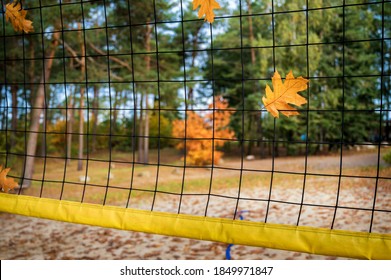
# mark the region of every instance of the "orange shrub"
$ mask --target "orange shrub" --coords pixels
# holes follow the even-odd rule
[[[173,137],[182,138],[185,140],[176,145],[176,149],[184,149],[186,143],[186,163],[188,164],[201,166],[206,165],[211,165],[213,158],[213,163],[217,165],[223,154],[222,152],[215,150],[219,147],[222,147],[227,140],[233,138],[234,134],[228,127],[230,121],[230,117],[234,112],[231,110],[226,110],[228,107],[228,102],[221,97],[216,97],[213,103],[209,105],[210,112],[209,112],[203,117],[195,112],[191,111],[187,112],[187,120],[175,120],[173,123]]]

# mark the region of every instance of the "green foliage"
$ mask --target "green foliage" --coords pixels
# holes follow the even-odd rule
[[[85,87],[85,131],[97,135],[85,137],[85,147],[94,148],[98,151],[110,148],[129,151],[136,150],[140,124],[140,111],[146,112],[146,104],[139,101],[149,95],[149,132],[151,148],[171,146],[172,122],[184,116],[178,109],[205,108],[212,96],[222,95],[236,111],[231,117],[229,126],[239,140],[244,140],[246,154],[253,153],[255,148],[262,149],[264,153],[271,153],[271,142],[290,155],[302,154],[306,138],[311,142],[338,143],[343,139],[345,144],[378,140],[379,106],[382,97],[384,111],[390,109],[390,63],[391,44],[381,39],[390,37],[390,31],[381,27],[391,25],[390,3],[377,3],[343,6],[339,0],[308,0],[309,12],[302,11],[306,1],[283,0],[274,2],[275,7],[271,7],[271,1],[241,1],[242,12],[235,1],[223,1],[220,14],[237,16],[216,19],[212,27],[199,20],[187,1],[183,6],[184,22],[177,1],[166,0],[154,1],[119,0],[104,4],[100,0],[82,4],[72,1],[63,1],[67,5],[58,5],[58,1],[49,0],[41,10],[36,1],[26,0],[22,4],[28,11],[28,18],[33,21],[35,32],[16,36],[12,26],[0,20],[0,34],[8,36],[0,45],[0,114],[2,123],[15,121],[19,131],[29,130],[31,110],[44,65],[42,57],[51,45],[54,30],[61,33],[45,95],[45,116],[49,132],[46,136],[47,152],[65,153],[65,108],[75,107],[73,132],[78,133],[78,111],[81,103],[80,88]],[[259,112],[265,88],[277,68],[283,78],[291,69],[295,76],[311,76],[309,90],[302,93],[308,100],[299,117],[274,119],[265,112]],[[22,132],[14,135],[11,152],[24,154],[25,150],[25,137]],[[81,75],[81,48],[86,46],[86,75]],[[327,151],[327,144],[310,144],[310,152]],[[5,137],[12,134],[1,133],[0,138],[0,151],[5,154]],[[72,154],[76,155],[78,136],[73,135]],[[43,138],[39,137],[38,152],[45,144]],[[385,124],[391,118],[388,114],[383,116]],[[16,94],[16,104],[11,100]]]
[[[380,79],[376,77],[360,77],[380,74],[381,65],[379,58],[385,54],[381,49],[381,42],[377,39],[381,39],[381,4],[372,6],[362,5],[345,8],[345,30],[343,30],[343,8],[338,6],[332,9],[313,10],[308,13],[308,35],[307,31],[306,12],[281,13],[274,16],[274,30],[271,26],[272,16],[251,17],[254,21],[230,19],[215,22],[224,26],[225,32],[214,37],[214,46],[221,49],[213,52],[213,68],[211,56],[205,61],[204,70],[206,80],[214,77],[213,86],[216,92],[223,92],[231,106],[239,109],[232,119],[231,125],[239,139],[254,140],[263,139],[267,141],[274,139],[284,141],[302,141],[302,136],[310,141],[319,142],[335,142],[354,143],[373,140],[379,137],[379,132],[375,129],[380,117],[377,112],[380,95]],[[309,91],[302,93],[308,99],[308,105],[303,106],[301,115],[295,118],[281,118],[275,121],[266,114],[254,117],[254,113],[249,112],[242,116],[240,109],[257,110],[263,106],[259,104],[260,96],[264,93],[264,89],[274,72],[274,66],[284,77],[291,68],[295,76],[311,76]],[[298,11],[302,9],[303,1],[287,1],[278,1],[277,11]],[[262,1],[251,1],[253,11],[266,12],[270,7]],[[333,1],[314,0],[309,2],[312,7],[324,7],[336,5]],[[339,44],[343,40],[366,40],[368,41]],[[325,145],[319,144],[314,150],[312,146],[310,151],[321,151]],[[383,103],[389,105],[390,96],[383,95]],[[248,141],[247,152],[250,153],[253,141]],[[242,46],[247,47],[243,50],[235,49],[224,50],[224,48],[238,48]],[[251,41],[250,31],[251,23],[254,37]],[[243,13],[250,12],[246,4]],[[390,51],[389,44],[384,44],[385,48]],[[240,35],[244,35],[241,46]],[[386,22],[390,21],[391,17],[386,17]],[[386,81],[382,88],[387,88]],[[210,92],[204,87],[206,93]]]
[[[391,150],[389,151],[385,154],[383,158],[386,163],[391,164]]]
[[[172,124],[169,119],[162,114],[161,113],[159,117],[159,114],[155,112],[150,116],[149,133],[150,137],[150,143],[149,143],[151,148],[163,148],[171,146],[171,142],[170,138],[172,134]]]

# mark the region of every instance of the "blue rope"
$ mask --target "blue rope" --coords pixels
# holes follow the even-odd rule
[[[226,253],[226,260],[231,260],[231,249],[233,245],[234,247],[234,244],[230,244],[227,246]],[[242,210],[244,211],[241,211],[238,213],[239,217],[240,220],[244,220],[244,216],[243,218],[242,213],[246,213],[250,211],[247,210]]]

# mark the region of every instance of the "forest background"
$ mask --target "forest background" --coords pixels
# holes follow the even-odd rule
[[[389,1],[320,0],[234,1],[219,1],[222,8],[216,12],[217,17],[212,25],[197,18],[189,0],[107,1],[65,1],[47,0],[43,1],[27,0],[22,2],[36,31],[26,34],[17,34],[2,16],[0,24],[0,161],[7,166],[13,165],[23,167],[14,171],[21,177],[32,178],[34,158],[58,157],[78,161],[78,170],[83,170],[83,162],[108,151],[129,152],[134,154],[136,163],[148,164],[151,151],[183,146],[183,139],[172,134],[177,122],[188,118],[185,112],[192,111],[202,118],[216,111],[214,97],[221,96],[229,103],[220,112],[229,112],[227,128],[232,132],[218,148],[228,156],[234,154],[255,155],[260,157],[324,153],[340,148],[357,147],[390,140],[391,37],[391,5]],[[274,119],[262,106],[262,95],[276,69],[284,77],[291,69],[296,76],[309,77],[310,89],[301,93],[308,101],[298,117]]]

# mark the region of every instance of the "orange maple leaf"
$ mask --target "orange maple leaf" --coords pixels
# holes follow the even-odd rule
[[[263,97],[262,100],[264,104],[266,109],[275,117],[279,118],[279,110],[281,110],[281,113],[288,117],[292,115],[300,115],[295,108],[291,107],[288,103],[293,105],[300,106],[307,103],[306,99],[298,94],[299,91],[307,90],[307,83],[310,81],[301,77],[295,78],[291,70],[287,76],[283,84],[281,78],[277,70],[272,78],[274,93],[268,85],[266,85],[266,97]]]
[[[4,192],[8,192],[8,191],[13,189],[19,185],[13,180],[15,179],[12,178],[8,178],[6,177],[8,173],[10,170],[10,168],[5,168],[4,170],[2,166],[0,166],[0,190],[3,190]]]
[[[17,4],[11,3],[7,4],[5,14],[7,23],[9,20],[13,26],[13,27],[16,32],[20,31],[24,31],[26,33],[33,31],[32,21],[25,19],[27,12],[28,11],[23,10],[19,1]]]
[[[219,4],[219,3],[214,0],[193,0],[193,10],[196,10],[200,5],[200,8],[198,14],[198,18],[202,18],[205,14],[205,21],[208,21],[209,23],[213,23],[215,14],[214,15],[213,9],[219,9],[221,8]]]

